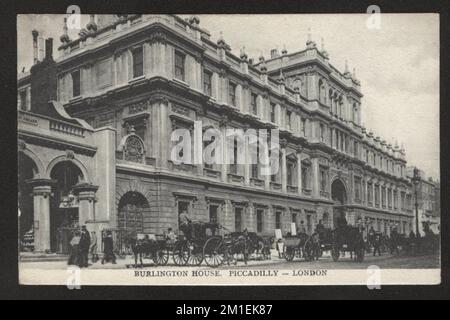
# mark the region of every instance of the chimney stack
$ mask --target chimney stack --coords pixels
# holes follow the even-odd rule
[[[33,64],[36,64],[38,61],[38,40],[39,32],[37,30],[33,30],[32,32],[33,40]]]
[[[279,57],[278,50],[276,49],[272,49],[270,52],[271,59],[277,58]]]
[[[53,45],[53,38],[49,38],[45,40],[45,59],[52,59]]]

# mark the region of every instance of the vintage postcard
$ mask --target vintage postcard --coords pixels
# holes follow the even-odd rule
[[[188,15],[160,14],[83,14],[78,6],[71,6],[66,14],[18,14],[17,21],[18,204],[19,276],[20,285],[61,285],[75,288],[90,285],[253,285],[360,285],[375,289],[385,285],[435,285],[441,283],[440,234],[439,97],[439,14],[383,14],[376,5],[359,14]]]

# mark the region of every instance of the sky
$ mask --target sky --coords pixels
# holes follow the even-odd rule
[[[347,59],[350,70],[356,69],[356,75],[361,83],[361,90],[364,96],[362,100],[362,121],[365,127],[389,142],[403,144],[406,151],[407,165],[416,166],[435,179],[440,177],[439,152],[439,16],[435,14],[381,14],[379,29],[369,29],[366,25],[368,16],[364,14],[297,15],[199,15],[201,26],[209,31],[213,40],[217,40],[222,32],[224,38],[237,56],[243,46],[249,57],[257,58],[262,54],[268,58],[271,49],[277,48],[281,51],[285,47],[290,52],[304,50],[307,37],[308,29],[320,49],[322,40],[330,56],[330,62],[338,69],[343,71]],[[59,37],[62,33],[64,15],[19,15],[17,28],[18,36],[18,73],[24,68],[28,71],[32,63],[32,41],[31,30],[36,29],[45,37],[54,37],[54,57],[58,56]],[[88,16],[83,16],[80,24],[84,27],[88,20]],[[77,30],[69,30],[70,38],[76,38]]]

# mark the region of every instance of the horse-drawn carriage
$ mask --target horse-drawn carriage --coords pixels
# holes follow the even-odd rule
[[[246,265],[251,255],[267,259],[270,255],[270,243],[265,239],[255,233],[249,232],[235,232],[222,235],[220,230],[227,230],[217,223],[201,222],[197,222],[181,223],[180,228],[182,235],[179,235],[177,240],[170,240],[167,238],[151,239],[147,236],[143,239],[137,239],[137,235],[130,236],[128,240],[128,246],[134,254],[135,260],[135,265],[137,265],[139,260],[142,267],[144,258],[152,259],[156,265],[166,265],[171,255],[175,265],[180,266],[199,266],[204,262],[211,267],[218,267],[225,263],[237,263],[237,257],[240,256]]]
[[[287,261],[293,261],[295,257],[303,258],[308,261],[320,258],[324,251],[330,251],[333,261],[338,261],[342,252],[350,252],[352,257],[355,256],[355,261],[362,262],[364,258],[365,244],[362,234],[357,227],[347,226],[342,226],[333,230],[324,228],[311,235],[301,233],[295,236],[286,237],[284,241],[284,256]]]
[[[363,262],[364,258],[365,250],[365,244],[364,239],[362,233],[360,229],[352,226],[345,225],[337,228],[332,232],[331,257],[335,262],[339,260],[341,253],[350,252],[352,258],[357,262]]]
[[[292,261],[296,258],[304,258],[308,261],[314,260],[314,246],[315,246],[313,237],[308,235],[304,233],[299,233],[298,235],[292,236],[288,236],[284,239],[283,246],[283,254],[284,258],[288,261]]]

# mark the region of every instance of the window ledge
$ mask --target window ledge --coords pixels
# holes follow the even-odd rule
[[[69,98],[69,102],[74,102],[82,99],[84,97],[81,95],[79,95],[74,97],[70,99]]]
[[[137,77],[133,78],[128,81],[131,85],[133,83],[139,82],[145,79],[145,75],[144,75]]]
[[[172,80],[177,83],[186,87],[189,87],[189,84],[183,80],[179,79],[174,77]]]

